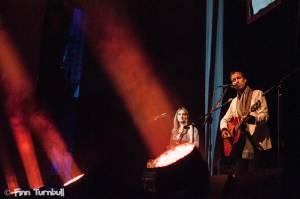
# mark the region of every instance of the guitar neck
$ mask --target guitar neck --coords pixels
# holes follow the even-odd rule
[[[240,129],[241,127],[249,117],[250,116],[250,112],[248,112],[244,119],[239,121],[238,125],[237,123],[236,129]]]
[[[250,113],[253,112],[255,112],[261,105],[261,104],[260,100],[258,100],[251,106],[250,110],[252,111],[249,111],[246,115],[246,116],[243,120],[238,123],[237,128],[238,129],[240,128],[242,124],[244,124],[245,121],[250,117]]]

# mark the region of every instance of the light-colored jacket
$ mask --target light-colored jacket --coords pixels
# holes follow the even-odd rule
[[[260,90],[253,90],[252,98],[250,107],[254,105],[257,101],[260,101],[260,106],[256,111],[249,113],[256,118],[256,120],[255,124],[247,124],[247,129],[250,133],[252,136],[252,140],[257,144],[259,144],[262,149],[265,150],[272,148],[272,145],[269,130],[267,125],[268,117],[269,117],[268,112],[268,108],[267,103],[262,91]],[[220,122],[220,129],[226,128],[227,130],[227,123],[231,121],[234,118],[238,117],[237,108],[237,97],[235,97],[232,101],[226,113],[223,117]]]

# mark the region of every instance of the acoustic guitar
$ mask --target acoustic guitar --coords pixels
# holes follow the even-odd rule
[[[224,153],[225,156],[228,157],[230,156],[233,148],[235,144],[239,141],[241,134],[242,129],[241,127],[245,125],[249,117],[251,112],[254,112],[260,108],[261,104],[262,103],[258,100],[257,102],[250,107],[250,111],[246,114],[246,116],[242,121],[240,118],[236,117],[231,120],[232,121],[227,122],[227,128],[231,136],[229,138],[225,138],[223,139]]]

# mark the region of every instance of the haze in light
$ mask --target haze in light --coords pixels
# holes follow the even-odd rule
[[[163,113],[173,113],[174,109],[172,104],[169,99],[174,99],[167,95],[165,89],[152,69],[153,65],[140,44],[139,39],[134,32],[134,29],[126,19],[123,11],[119,9],[114,3],[104,4],[99,3],[98,6],[87,6],[88,20],[87,34],[89,43],[100,67],[99,70],[104,70],[106,74],[110,79],[116,91],[122,99],[126,108],[146,145],[153,156],[157,155],[164,151],[169,141],[170,133],[170,125],[163,123],[154,123],[153,119],[157,115]]]

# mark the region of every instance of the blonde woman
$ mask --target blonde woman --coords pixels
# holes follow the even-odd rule
[[[173,128],[171,133],[171,137],[170,144],[171,146],[183,143],[193,143],[198,149],[199,147],[199,137],[198,130],[195,126],[190,123],[188,110],[186,108],[182,107],[176,111],[174,118]]]

